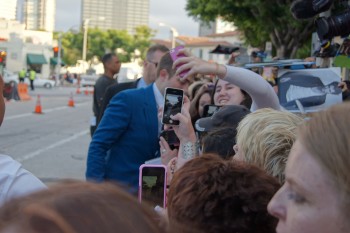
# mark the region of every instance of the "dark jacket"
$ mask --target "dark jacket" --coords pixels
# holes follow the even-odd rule
[[[103,100],[105,93],[108,87],[113,84],[116,83],[116,80],[108,77],[104,75],[102,75],[102,76],[98,78],[96,82],[94,87],[93,104],[93,111],[95,116],[98,117],[100,113]]]
[[[113,97],[115,95],[124,90],[130,89],[137,88],[137,85],[140,79],[137,79],[137,80],[133,82],[119,83],[111,84],[113,85],[109,86],[105,92],[103,99],[102,106],[101,104],[99,115],[97,116],[96,127],[99,124],[110,101]]]

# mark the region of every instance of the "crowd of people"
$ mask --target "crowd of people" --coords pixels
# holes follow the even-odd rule
[[[0,163],[16,165],[17,170],[8,175],[7,189],[15,188],[17,194],[1,187],[2,193],[6,192],[8,197],[0,195],[0,232],[63,233],[130,232],[190,232],[291,233],[345,233],[350,232],[350,224],[347,218],[349,209],[350,183],[347,172],[350,168],[350,121],[346,114],[350,111],[349,103],[338,104],[307,117],[286,111],[281,105],[274,88],[260,75],[254,71],[229,65],[208,62],[193,56],[185,49],[179,50],[180,58],[173,61],[169,49],[161,45],[153,45],[148,50],[143,66],[143,77],[134,82],[121,84],[113,78],[119,71],[121,64],[117,54],[106,54],[103,58],[105,73],[96,83],[93,101],[96,128],[91,131],[92,137],[87,157],[86,181],[66,181],[48,188],[17,163],[6,156],[0,157]],[[166,207],[153,206],[146,201],[138,202],[137,197],[139,186],[139,167],[150,161],[156,161],[167,168],[166,187]],[[185,93],[180,113],[169,116],[174,121],[179,121],[178,125],[162,124],[165,88],[182,89]],[[174,143],[164,136],[166,131],[174,131],[178,141]],[[2,123],[5,107],[1,98],[0,113]],[[339,83],[339,87],[346,88],[346,83]],[[178,75],[186,70],[184,77]]]

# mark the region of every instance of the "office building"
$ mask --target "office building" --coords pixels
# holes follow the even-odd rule
[[[149,0],[104,0],[102,3],[101,0],[82,0],[82,8],[81,12],[82,22],[87,19],[89,20],[89,27],[92,28],[96,27],[102,29],[108,29],[127,30],[130,34],[134,34],[135,27],[142,25],[149,25]]]
[[[16,18],[17,0],[2,0],[0,6],[0,18],[3,18],[9,20],[15,20]]]
[[[41,30],[51,32],[55,31],[54,30],[55,20],[56,0],[24,0],[22,18],[27,30]]]

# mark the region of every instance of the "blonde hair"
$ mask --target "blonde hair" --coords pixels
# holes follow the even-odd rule
[[[349,103],[343,103],[332,107],[325,111],[316,114],[308,121],[300,127],[298,134],[298,139],[310,154],[314,157],[330,176],[337,188],[342,198],[343,204],[348,215],[350,212],[350,179],[349,175],[350,165],[350,121],[349,117],[350,107]]]
[[[237,130],[237,145],[239,146],[239,150],[245,162],[256,165],[278,179],[280,183],[284,183],[285,176],[284,173],[285,167],[290,150],[296,139],[296,133],[298,125],[304,120],[300,117],[290,112],[279,111],[271,109],[260,109],[248,115],[239,123]]]

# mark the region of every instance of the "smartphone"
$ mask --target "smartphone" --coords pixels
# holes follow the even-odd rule
[[[149,203],[152,207],[159,206],[165,209],[166,205],[166,190],[167,168],[163,165],[158,165],[144,164],[140,166],[139,179],[139,202],[145,202]]]
[[[180,145],[180,141],[176,134],[175,135],[175,131],[172,129],[168,130],[164,130],[160,133],[160,137],[161,136],[166,140],[169,145],[170,146],[174,146],[176,147]]]
[[[185,55],[181,54],[178,55],[177,52],[185,47],[181,45],[179,46],[178,46],[170,50],[170,54],[173,61],[174,63],[178,58],[182,57],[185,57]],[[188,72],[190,70],[185,70],[183,71],[178,75],[181,77],[181,78],[185,76]],[[182,65],[183,64],[178,64],[180,65],[176,66],[176,69]]]
[[[210,117],[219,110],[221,106],[213,105],[205,105],[203,108],[203,116],[201,117]]]
[[[163,110],[162,123],[164,124],[175,125],[179,125],[179,121],[173,120],[169,117],[172,115],[176,115],[177,113],[181,113],[183,102],[184,93],[183,90],[174,88],[166,88],[165,90],[164,103]]]

